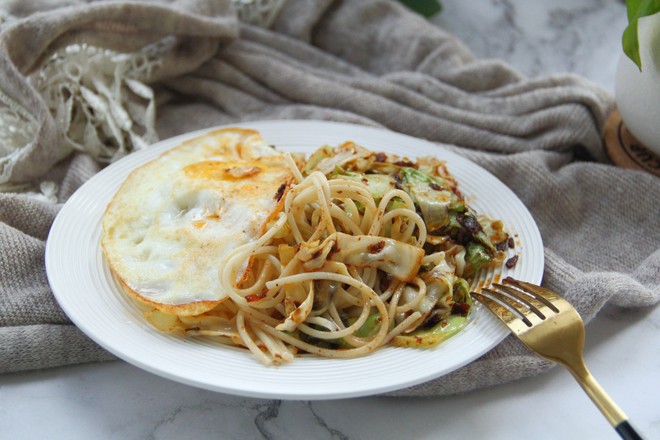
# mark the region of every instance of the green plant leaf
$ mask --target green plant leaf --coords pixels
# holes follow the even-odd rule
[[[622,40],[623,51],[638,67],[641,72],[642,66],[639,50],[638,27],[638,19],[647,16],[660,12],[660,0],[626,0],[627,12],[629,24],[623,33]]]
[[[412,10],[428,18],[438,13],[442,10],[442,4],[437,0],[399,0],[399,2],[403,4]]]

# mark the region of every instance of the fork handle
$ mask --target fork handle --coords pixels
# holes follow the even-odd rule
[[[635,431],[628,421],[624,421],[615,426],[616,431],[622,439],[627,440],[642,440],[641,436]]]
[[[627,440],[642,440],[642,438],[629,423],[626,415],[597,382],[582,361],[581,365],[576,366],[566,365],[577,381],[586,393],[607,419],[622,439]]]

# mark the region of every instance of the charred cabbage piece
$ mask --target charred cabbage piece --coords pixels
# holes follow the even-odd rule
[[[403,167],[398,174],[400,177],[400,183],[403,188],[411,197],[420,211],[429,231],[434,231],[446,226],[449,220],[448,214],[451,209],[455,209],[457,205],[464,206],[463,202],[459,201],[459,197],[452,191],[450,185],[440,178],[436,178],[411,167]]]
[[[355,236],[342,233],[335,233],[335,246],[329,256],[331,260],[343,262],[344,264],[362,267],[370,267],[379,269],[402,281],[410,281],[417,275],[424,253],[423,249],[385,237],[363,235]]]

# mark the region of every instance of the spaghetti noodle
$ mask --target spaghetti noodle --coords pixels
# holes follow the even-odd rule
[[[209,337],[224,343],[248,348],[265,366],[293,360],[296,355],[305,353],[332,358],[349,358],[365,355],[384,345],[427,347],[435,345],[453,334],[464,324],[471,305],[468,279],[481,268],[501,264],[505,255],[500,244],[509,240],[500,222],[478,217],[468,208],[453,179],[442,162],[429,157],[413,162],[367,150],[349,142],[335,148],[323,147],[298,166],[290,156],[288,162],[294,179],[281,192],[282,201],[267,223],[260,238],[236,248],[225,259],[219,270],[220,282],[228,297],[213,309],[198,316],[172,316],[155,309],[145,312],[147,319],[159,329]]]

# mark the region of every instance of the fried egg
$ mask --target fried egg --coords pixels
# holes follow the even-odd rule
[[[236,128],[215,131],[185,142],[132,172],[120,188],[106,209],[102,222],[102,248],[111,269],[129,294],[167,314],[194,315],[210,310],[227,297],[220,287],[219,272],[226,255],[240,245],[255,240],[265,231],[267,222],[281,209],[282,192],[293,179],[284,155],[268,145],[256,131]]]

